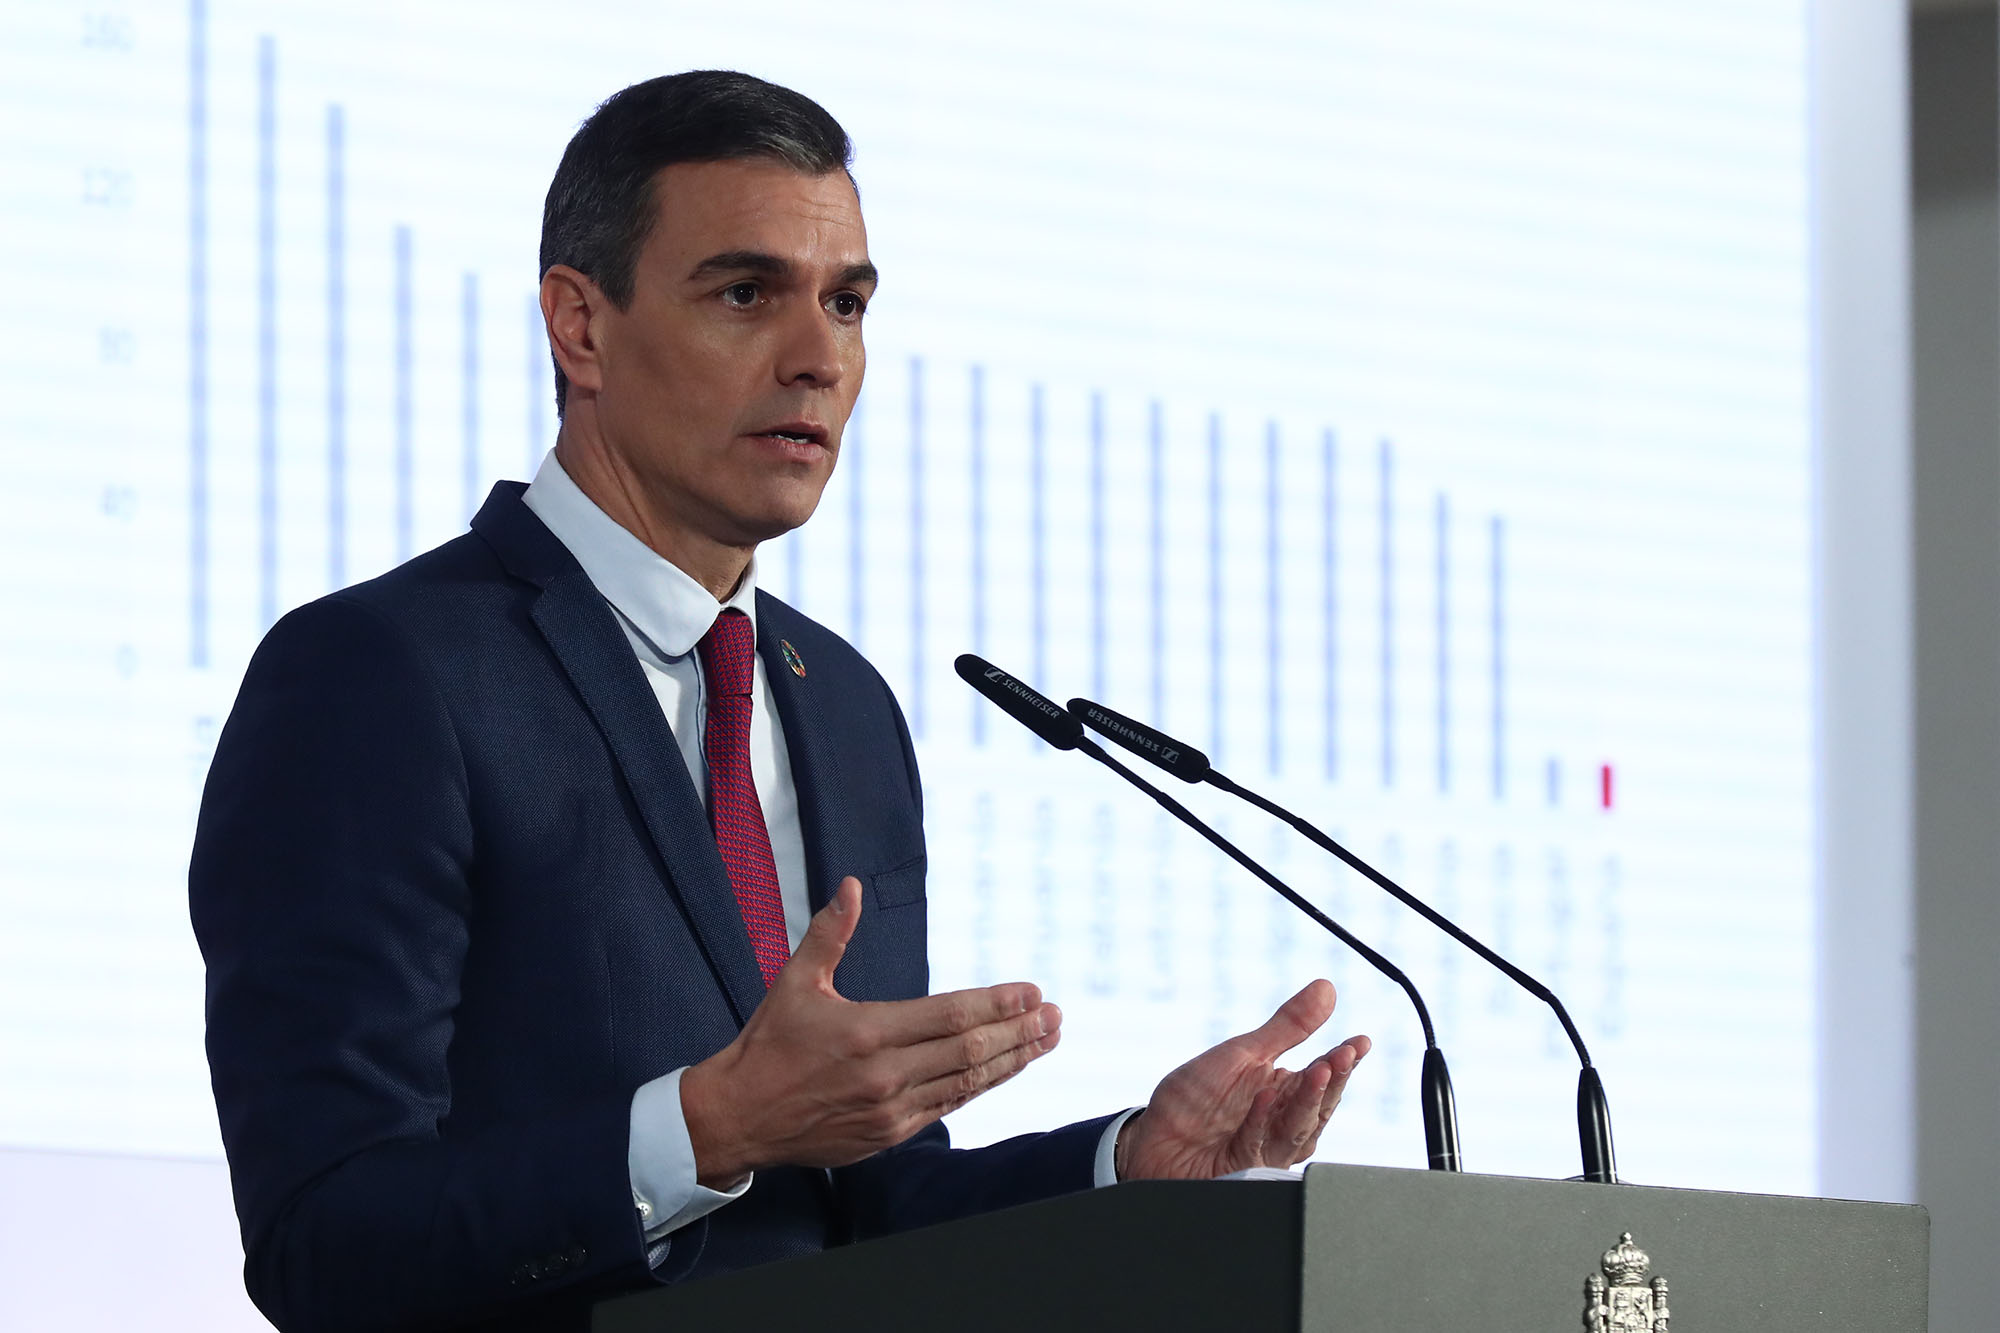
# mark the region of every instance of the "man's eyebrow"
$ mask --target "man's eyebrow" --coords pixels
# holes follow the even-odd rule
[[[766,252],[739,250],[719,253],[701,261],[687,274],[690,281],[733,273],[752,273],[771,278],[790,277],[795,270],[790,261]],[[842,286],[878,284],[879,271],[870,261],[848,266],[837,275],[836,282]]]
[[[750,272],[772,277],[788,276],[792,270],[791,264],[782,258],[765,252],[740,250],[720,253],[700,261],[688,274],[690,280],[736,272]]]

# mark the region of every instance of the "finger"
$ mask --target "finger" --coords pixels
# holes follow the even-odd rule
[[[963,1033],[947,1034],[904,1049],[900,1068],[910,1085],[919,1085],[985,1064],[996,1057],[1059,1032],[1063,1014],[1055,1004],[1041,1004],[1024,1014],[980,1026]]]
[[[950,1113],[985,1092],[1014,1077],[1035,1060],[1055,1049],[1060,1040],[1060,1029],[1052,1029],[1044,1036],[1002,1052],[978,1065],[952,1072],[922,1084],[912,1090],[912,1101],[925,1109],[931,1119]]]
[[[1332,1072],[1336,1083],[1343,1081],[1350,1074],[1372,1045],[1364,1035],[1349,1038],[1326,1052],[1320,1059],[1326,1063]]]
[[[861,882],[850,875],[842,880],[831,900],[813,916],[802,939],[774,985],[790,976],[802,977],[830,991],[834,972],[841,959],[858,923],[862,901]]]
[[[1369,1040],[1364,1036],[1349,1039],[1328,1053],[1324,1058],[1332,1072],[1332,1078],[1320,1096],[1317,1126],[1302,1145],[1295,1162],[1309,1159],[1316,1150],[1319,1139],[1343,1097],[1345,1088],[1359,1060],[1371,1047]]]
[[[1323,1059],[1314,1062],[1291,1079],[1279,1104],[1272,1113],[1272,1128],[1265,1150],[1265,1164],[1288,1168],[1306,1156],[1325,1122],[1323,1097],[1333,1080],[1333,1072],[1328,1062]]]
[[[1236,1132],[1231,1139],[1222,1164],[1230,1171],[1264,1164],[1266,1145],[1270,1131],[1272,1114],[1280,1099],[1280,1090],[1268,1086],[1257,1093]]]
[[[877,1025],[876,1034],[884,1046],[913,1046],[932,1039],[963,1034],[982,1026],[1029,1014],[1042,1005],[1040,989],[1029,983],[1007,983],[990,987],[967,989],[905,1001],[883,1002],[870,1006],[870,1019]]]
[[[1289,999],[1260,1027],[1235,1039],[1235,1044],[1261,1061],[1272,1061],[1316,1032],[1333,1013],[1336,997],[1333,985],[1324,979],[1314,981]]]

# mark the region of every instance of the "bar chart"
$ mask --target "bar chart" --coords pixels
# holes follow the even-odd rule
[[[1221,769],[1313,819],[1565,995],[1620,1101],[1625,1157],[1664,1177],[1768,1188],[1807,1183],[1810,1094],[1770,1100],[1760,1067],[1811,1063],[1809,447],[1801,149],[1777,111],[1711,192],[1659,185],[1714,148],[1693,111],[1619,121],[1650,164],[1630,217],[1555,210],[1478,174],[1479,153],[1532,159],[1540,129],[1494,116],[1451,172],[1391,147],[1416,134],[1444,161],[1464,135],[1370,71],[1414,21],[1335,6],[1341,80],[1296,81],[1298,142],[1211,145],[1228,108],[1279,96],[1249,47],[1198,93],[1143,60],[1110,66],[1108,95],[1189,121],[1186,159],[1163,164],[1140,143],[1078,166],[1062,116],[1024,111],[1010,85],[920,83],[979,44],[975,30],[867,20],[851,41],[910,57],[864,90],[811,82],[823,51],[799,37],[759,68],[824,96],[853,131],[883,293],[870,314],[868,378],[820,512],[758,553],[759,584],[850,639],[890,680],[926,774],[933,984],[1035,979],[1071,1015],[1052,1069],[953,1118],[966,1143],[1136,1103],[1166,1070],[1322,974],[1342,990],[1340,1026],[1378,1039],[1333,1151],[1350,1160],[1411,1161],[1418,1049],[1404,1002],[1274,897],[1082,760],[1050,752],[963,689],[950,661],[977,651],[1059,698],[1084,693],[1200,745]],[[64,313],[59,343],[20,345],[5,410],[27,501],[4,550],[18,568],[64,571],[9,592],[8,705],[5,974],[0,1049],[23,1074],[0,1099],[0,1144],[201,1155],[216,1150],[200,1045],[200,961],[187,932],[182,875],[208,753],[256,640],[289,609],[457,536],[496,480],[531,477],[557,431],[533,262],[540,192],[570,127],[625,77],[732,60],[727,16],[617,6],[636,51],[611,77],[585,48],[497,21],[454,63],[462,16],[189,0],[157,12],[55,7],[8,59],[20,102],[76,108],[21,169],[41,192],[0,212],[0,227],[50,258],[23,293]],[[1296,838],[1194,791],[1190,804],[1421,982],[1454,1062],[1476,1170],[1573,1171],[1561,1034],[1532,1003]],[[1676,109],[1718,94],[1699,32],[1664,56],[1638,28],[1602,35]],[[1771,1015],[1776,1056],[1726,1050],[1713,1103],[1661,1081],[1751,1009]],[[1775,8],[1743,20],[1740,97],[1791,84],[1793,22]],[[984,147],[968,164],[905,114],[915,98],[953,99]],[[1700,1127],[1731,1116],[1758,1124],[1721,1158]],[[1157,60],[1200,57],[1206,36],[1167,25]],[[1466,88],[1509,77],[1467,56],[1450,67]],[[1125,51],[1136,20],[1105,15],[1092,32]]]

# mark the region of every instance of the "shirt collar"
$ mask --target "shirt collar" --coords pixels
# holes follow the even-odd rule
[[[749,618],[754,634],[756,573],[754,556],[728,601],[718,602],[698,581],[657,553],[598,507],[568,476],[551,449],[523,497],[525,503],[574,556],[594,586],[642,638],[665,658],[680,658],[691,652],[725,608],[740,610]]]

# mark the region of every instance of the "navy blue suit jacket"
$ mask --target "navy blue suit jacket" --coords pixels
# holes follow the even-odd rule
[[[589,1303],[615,1291],[705,1275],[1090,1185],[1101,1120],[969,1152],[950,1149],[941,1125],[848,1169],[761,1171],[746,1197],[673,1234],[664,1262],[649,1268],[627,1173],[630,1098],[639,1084],[726,1046],[761,999],[764,988],[700,799],[667,723],[615,616],[568,552],[503,482],[463,536],[379,578],[295,610],[270,632],[252,661],[208,774],[190,872],[191,917],[207,964],[207,1049],[246,1252],[246,1285],[261,1310],[285,1330],[454,1326],[583,1327]],[[925,858],[918,775],[906,725],[885,682],[848,644],[774,598],[759,594],[759,642],[794,768],[814,908],[850,873],[865,884],[864,911],[835,983],[851,999],[907,999],[927,992]],[[807,672],[796,676],[780,655],[780,640],[792,643]]]

